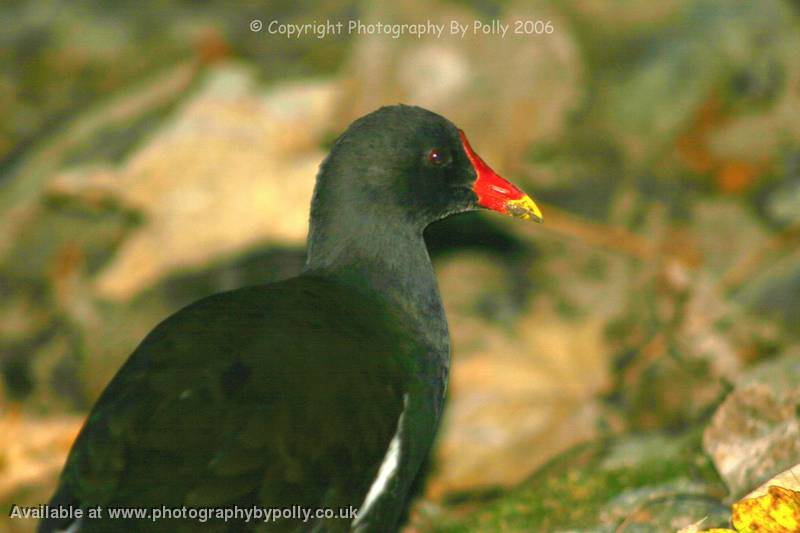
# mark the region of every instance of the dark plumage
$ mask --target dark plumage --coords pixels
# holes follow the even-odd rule
[[[105,519],[85,519],[77,523],[43,520],[39,531],[165,532],[188,531],[392,531],[406,503],[407,493],[433,440],[443,405],[449,361],[447,324],[421,231],[439,218],[483,205],[524,219],[542,217],[528,197],[493,173],[474,153],[456,128],[448,120],[418,107],[396,106],[381,109],[354,122],[339,139],[321,167],[311,209],[308,262],[302,275],[285,281],[212,295],[184,308],[159,324],[141,343],[101,395],[73,447],[50,505],[103,506]],[[108,520],[109,507],[169,508],[298,507],[360,510],[358,518],[285,519],[274,522],[231,520]]]

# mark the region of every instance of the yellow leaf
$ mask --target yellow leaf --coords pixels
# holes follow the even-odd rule
[[[760,497],[742,500],[732,505],[732,521],[735,528],[741,533],[795,533],[800,532],[800,492],[772,485],[768,489],[768,493]]]

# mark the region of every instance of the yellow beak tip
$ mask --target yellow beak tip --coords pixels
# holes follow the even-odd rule
[[[539,223],[543,223],[543,217],[541,211],[534,201],[527,195],[526,195],[516,200],[510,200],[506,205],[506,210],[509,215],[515,218],[519,218],[525,220],[532,220]]]

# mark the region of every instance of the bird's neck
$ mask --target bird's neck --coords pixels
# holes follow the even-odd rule
[[[347,228],[333,224],[323,224],[326,229],[323,233],[313,222],[309,236],[309,249],[305,272],[332,278],[340,282],[377,295],[385,302],[407,315],[419,335],[430,347],[434,357],[443,359],[440,364],[446,365],[449,357],[449,338],[445,315],[432,265],[421,231],[408,227],[385,228],[385,222],[381,225],[361,224]]]

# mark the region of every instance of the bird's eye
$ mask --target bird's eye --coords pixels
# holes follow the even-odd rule
[[[448,158],[446,153],[443,149],[435,148],[430,150],[427,157],[430,163],[435,166],[440,166],[448,162]]]

